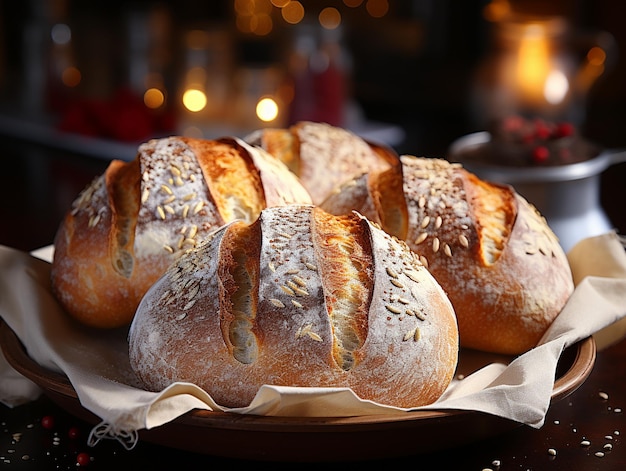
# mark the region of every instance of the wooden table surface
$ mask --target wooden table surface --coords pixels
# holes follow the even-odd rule
[[[398,466],[417,469],[512,470],[626,470],[626,418],[623,411],[626,407],[626,340],[598,352],[593,371],[581,387],[566,398],[551,405],[544,426],[539,429],[521,426],[487,439],[443,451],[375,461],[373,465]],[[88,469],[113,469],[119,467],[150,469],[180,468],[189,469],[216,469],[221,466],[257,466],[255,462],[191,453],[141,442],[133,450],[127,451],[117,442],[104,440],[95,447],[86,446],[91,425],[66,412],[44,396],[35,402],[11,409],[0,405],[0,469],[76,469],[77,460],[89,456]],[[105,169],[108,162],[97,158],[88,158],[4,138],[0,140],[4,169],[0,174],[0,244],[27,251],[50,244],[63,214],[81,189]],[[358,463],[297,463],[269,462],[276,469],[317,468],[321,466],[350,466]],[[623,170],[613,171],[609,168],[606,181],[615,186],[607,188],[607,192],[624,191]],[[623,220],[624,210],[617,204],[606,209],[621,234],[626,232]]]

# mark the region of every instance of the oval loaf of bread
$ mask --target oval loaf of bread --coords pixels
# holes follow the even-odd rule
[[[457,164],[440,159],[400,156],[402,166],[382,172],[372,172],[345,185],[320,206],[333,214],[343,214],[355,210],[379,224],[389,233],[403,240],[415,251],[447,293],[454,307],[458,320],[461,346],[497,353],[518,354],[534,347],[568,300],[574,288],[568,261],[556,237],[538,211],[510,187],[483,181]]]
[[[214,232],[202,245],[180,258],[145,294],[129,330],[129,354],[132,368],[147,390],[159,391],[176,381],[193,382],[207,391],[218,404],[228,407],[246,407],[263,384],[303,387],[349,387],[362,398],[403,408],[432,403],[443,393],[453,376],[458,358],[458,330],[452,305],[437,282],[402,241],[393,238],[356,213],[337,218],[309,204],[264,209],[254,223],[235,221]]]
[[[288,128],[266,128],[255,131],[244,139],[249,143],[263,148],[283,162],[299,177],[303,185],[310,193],[313,203],[318,205],[334,190],[342,183],[371,170],[382,170],[399,163],[397,154],[390,148],[367,141],[348,130],[322,123],[304,121],[299,122]]]
[[[105,328],[112,328],[129,324],[142,296],[151,284],[183,253],[194,246],[211,231],[234,219],[254,221],[264,207],[294,203],[311,203],[310,196],[284,164],[261,149],[255,148],[238,139],[203,140],[179,137],[150,140],[139,147],[137,156],[132,162],[112,161],[105,172],[91,183],[77,198],[59,228],[54,241],[55,251],[52,266],[52,288],[58,300],[68,313],[87,325]]]

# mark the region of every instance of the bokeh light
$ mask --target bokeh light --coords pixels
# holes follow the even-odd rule
[[[304,17],[305,10],[302,4],[298,1],[290,1],[286,6],[281,9],[281,13],[283,18],[287,23],[294,24],[301,22]]]
[[[250,16],[254,14],[255,10],[255,0],[235,0],[234,5],[235,12],[239,15]]]
[[[484,7],[483,12],[483,17],[488,21],[492,22],[496,22],[501,21],[511,14],[511,6],[508,0],[493,0]]]
[[[203,91],[196,89],[187,89],[184,93],[182,98],[183,104],[189,111],[194,112],[198,112],[202,110],[206,107],[207,103],[207,99],[206,95]]]
[[[252,32],[260,36],[264,36],[269,34],[273,28],[273,22],[270,15],[266,13],[260,13],[253,16],[250,23]]]
[[[256,107],[256,113],[259,118],[260,119],[265,122],[270,122],[276,119],[278,115],[279,111],[279,107],[275,100],[269,97],[265,97],[260,99]]]
[[[53,26],[51,30],[51,38],[54,43],[58,45],[64,45],[68,44],[71,40],[71,29],[67,24],[59,23]]]
[[[384,16],[388,13],[389,9],[389,5],[388,0],[367,0],[366,7],[367,12],[374,18],[380,18]]]
[[[325,7],[320,13],[318,17],[320,23],[323,28],[327,29],[336,29],[341,23],[341,14],[336,8],[332,7]]]
[[[598,66],[603,65],[606,59],[606,53],[601,47],[595,46],[590,49],[587,54],[587,59],[591,65]]]
[[[163,105],[165,100],[165,97],[162,91],[156,88],[151,88],[145,91],[143,98],[144,103],[148,108],[152,109],[156,109]]]
[[[567,78],[564,73],[559,70],[553,70],[546,79],[544,87],[544,96],[547,102],[551,104],[558,104],[562,102],[569,90],[569,83]]]
[[[61,78],[63,84],[68,87],[75,87],[79,85],[81,81],[82,77],[80,70],[75,67],[71,66],[63,70]]]

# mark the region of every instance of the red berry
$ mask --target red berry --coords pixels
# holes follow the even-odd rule
[[[77,427],[71,427],[68,431],[68,437],[71,439],[75,439],[79,437],[80,435],[80,429]]]
[[[537,121],[535,124],[535,133],[537,137],[538,138],[543,140],[547,139],[550,135],[550,129],[548,125],[541,121]]]
[[[91,459],[91,458],[89,454],[85,452],[82,452],[77,455],[76,460],[76,464],[79,466],[86,466],[90,463]]]
[[[533,149],[532,156],[534,162],[539,163],[545,162],[549,157],[550,154],[548,149],[544,146],[538,146]]]
[[[574,128],[573,124],[567,122],[563,122],[558,124],[554,133],[555,137],[559,138],[564,137],[570,136],[574,134]]]
[[[53,428],[54,426],[54,417],[49,415],[46,416],[45,416],[41,419],[41,423],[42,427],[49,430]]]

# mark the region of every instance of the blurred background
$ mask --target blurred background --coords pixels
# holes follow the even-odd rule
[[[56,202],[51,212],[45,205],[41,215],[53,229],[81,187],[112,158],[133,159],[138,143],[153,137],[177,134],[199,137],[243,136],[259,127],[283,127],[300,120],[324,121],[391,145],[399,152],[442,158],[455,138],[486,128],[493,119],[517,112],[572,122],[590,139],[607,148],[626,148],[626,3],[615,0],[534,1],[530,0],[141,0],[31,0],[19,2],[0,0],[0,134],[4,160],[30,176],[33,189]],[[603,178],[603,201],[616,228],[626,231],[621,207],[626,179],[622,166]],[[17,183],[4,171],[2,201],[11,201]],[[25,246],[5,225],[0,243]],[[3,221],[23,222],[18,210],[3,206]],[[94,158],[59,163],[57,156]],[[50,241],[52,229],[47,229],[35,243]]]
[[[161,0],[107,1],[35,0],[17,2],[4,0],[0,12],[0,93],[2,117],[52,127],[66,132],[132,143],[163,134],[239,135],[262,126],[283,126],[300,119],[324,121],[366,132],[378,132],[404,152],[441,154],[451,139],[483,127],[496,110],[524,105],[534,100],[530,92],[513,104],[497,100],[507,93],[506,86],[542,89],[542,84],[534,85],[529,66],[520,65],[520,83],[496,71],[522,50],[545,47],[545,57],[532,56],[533,67],[558,67],[571,87],[558,116],[585,126],[587,133],[608,146],[620,145],[620,135],[610,135],[616,119],[626,125],[626,69],[617,44],[624,44],[625,3],[607,0],[548,1],[354,0]],[[544,28],[531,39],[521,28],[530,15],[541,17]],[[586,56],[595,45],[603,49],[593,59]],[[538,114],[552,113],[548,106],[536,107]]]

